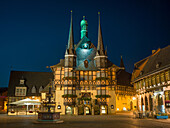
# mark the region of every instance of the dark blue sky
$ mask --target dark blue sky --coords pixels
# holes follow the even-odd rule
[[[92,42],[97,45],[98,15],[99,10],[101,13],[101,22],[104,44],[104,45],[108,47],[108,58],[114,63],[119,66],[120,62],[120,57],[122,54],[127,71],[132,72],[134,63],[142,59],[151,54],[151,50],[165,47],[170,44],[170,1],[162,0],[100,0],[86,0],[84,1],[68,0],[0,0],[0,87],[8,85],[10,71],[12,66],[12,70],[37,71],[51,71],[45,67],[56,64],[63,58],[68,38],[70,19],[70,10],[73,10],[73,17],[74,39],[76,44],[80,39],[80,22],[85,15],[88,22],[88,35]]]

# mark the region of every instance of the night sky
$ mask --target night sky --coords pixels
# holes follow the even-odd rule
[[[127,72],[132,72],[134,63],[150,55],[152,50],[165,47],[170,44],[170,0],[160,0],[100,0],[52,0],[0,0],[0,87],[8,86],[10,70],[31,71],[51,71],[45,67],[57,64],[64,56],[66,45],[67,45],[70,21],[70,10],[73,10],[73,18],[74,40],[76,44],[80,39],[80,22],[85,15],[88,23],[88,36],[93,44],[97,46],[98,24],[98,10],[101,14],[101,23],[104,45],[108,47],[108,57],[113,63],[119,66],[120,62],[120,57],[122,54]]]

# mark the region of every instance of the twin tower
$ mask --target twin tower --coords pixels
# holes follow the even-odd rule
[[[71,14],[71,18],[69,34],[68,43],[65,54],[65,67],[71,67],[75,69],[77,67],[81,65],[82,61],[83,61],[84,65],[86,63],[95,63],[92,65],[94,65],[96,69],[105,68],[107,68],[107,49],[104,49],[103,41],[102,36],[101,26],[100,21],[100,13],[97,14],[99,14],[99,18],[98,35],[98,39],[97,50],[96,48],[91,42],[88,37],[88,24],[86,20],[85,21],[85,16],[83,16],[83,19],[80,24],[81,28],[81,39],[78,44],[75,45],[74,43],[73,30],[73,26],[72,11]],[[85,70],[87,67],[88,66],[84,66],[83,69]],[[79,56],[83,56],[84,53],[85,58]],[[91,59],[87,59],[90,58],[93,56],[93,58]],[[93,52],[88,52],[91,50]],[[94,54],[95,51],[95,56]]]

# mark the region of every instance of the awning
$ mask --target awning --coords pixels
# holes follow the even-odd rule
[[[37,99],[38,100],[33,100],[28,98],[26,99],[21,100],[14,102],[13,102],[9,104],[14,104],[19,106],[20,104],[20,106],[23,105],[40,105],[42,103]]]

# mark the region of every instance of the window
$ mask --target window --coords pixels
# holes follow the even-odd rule
[[[22,95],[22,89],[20,89],[19,94],[20,95]]]
[[[15,96],[25,96],[26,94],[26,87],[16,87],[15,92]]]
[[[19,89],[16,89],[16,94],[19,95]]]
[[[24,80],[20,80],[20,84],[24,84]]]
[[[103,95],[107,94],[105,92],[107,91],[103,90],[102,91],[102,95]]]
[[[68,90],[68,94],[72,94],[72,90]]]
[[[22,94],[23,95],[25,95],[25,89],[23,89]]]
[[[100,90],[97,90],[97,95],[100,95]]]
[[[168,70],[165,74],[166,81],[168,81],[170,78],[169,77],[169,73]]]
[[[164,77],[164,73],[161,73],[161,82],[164,82],[165,81]]]

